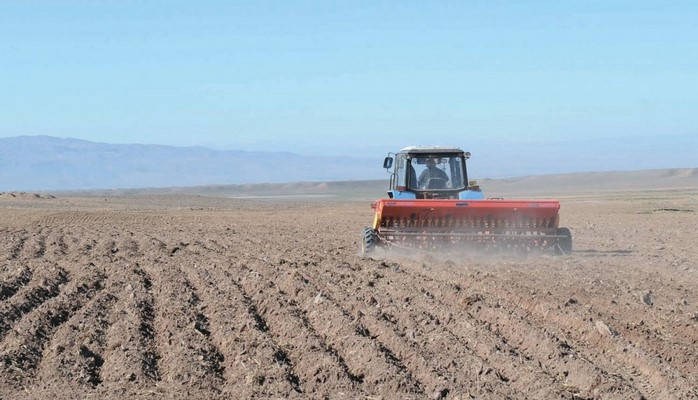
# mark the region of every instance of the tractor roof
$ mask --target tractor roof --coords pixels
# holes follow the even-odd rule
[[[458,153],[465,153],[462,149],[456,147],[442,146],[437,145],[433,146],[409,146],[404,148],[400,150],[400,153],[419,154],[442,154],[451,153],[449,154]]]

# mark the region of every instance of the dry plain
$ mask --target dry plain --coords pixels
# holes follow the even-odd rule
[[[574,252],[566,256],[458,255],[378,253],[366,259],[358,256],[360,229],[371,222],[370,198],[324,195],[284,197],[250,196],[200,196],[186,193],[81,195],[2,193],[0,201],[0,399],[243,398],[414,399],[682,399],[698,397],[698,189],[696,169],[621,177],[600,175],[588,180],[606,184],[584,188],[563,177],[546,180],[490,182],[496,193],[512,197],[552,197],[561,200],[561,222],[573,232]]]

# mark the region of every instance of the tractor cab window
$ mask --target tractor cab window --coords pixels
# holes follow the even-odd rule
[[[395,187],[399,190],[418,190],[419,188],[417,180],[417,176],[413,164],[414,160],[406,154],[398,154],[395,158]]]
[[[458,156],[446,156],[442,157],[434,156],[417,156],[412,159],[412,166],[414,167],[417,180],[416,182],[418,190],[459,189],[464,187],[463,168],[462,158]]]
[[[405,159],[402,155],[398,154],[395,160],[395,186],[399,188],[406,186],[406,182],[404,170],[405,168]]]

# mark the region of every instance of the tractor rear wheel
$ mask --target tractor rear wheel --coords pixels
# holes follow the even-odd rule
[[[369,227],[364,227],[362,231],[361,250],[361,256],[363,257],[367,255],[373,251],[378,242],[378,236],[375,230]]]
[[[555,248],[557,254],[572,254],[572,238],[571,233],[569,229],[564,227],[559,227],[561,228],[557,228],[556,234],[564,237],[558,238]]]

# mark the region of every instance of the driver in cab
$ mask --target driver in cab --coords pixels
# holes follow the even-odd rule
[[[435,158],[428,158],[426,162],[427,167],[420,175],[418,179],[419,187],[429,189],[438,189],[446,187],[446,183],[449,179],[449,178],[445,171],[437,167]]]

